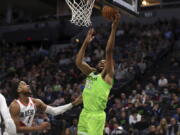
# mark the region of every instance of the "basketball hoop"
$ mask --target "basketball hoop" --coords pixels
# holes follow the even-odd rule
[[[72,23],[79,26],[85,26],[87,27],[91,25],[92,24],[91,19],[92,10],[94,5],[95,0],[79,0],[79,2],[76,1],[78,0],[66,0],[66,2],[71,10],[72,11],[72,15],[71,22]]]

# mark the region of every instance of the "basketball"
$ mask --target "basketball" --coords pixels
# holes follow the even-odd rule
[[[116,13],[118,12],[117,9],[113,8],[109,6],[104,6],[102,10],[102,16],[106,18],[107,19],[112,21],[114,18]]]

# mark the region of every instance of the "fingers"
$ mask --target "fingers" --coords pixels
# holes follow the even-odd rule
[[[115,15],[116,19],[120,19],[121,16],[119,12]]]
[[[116,22],[120,21],[120,13],[117,13],[115,16],[115,21],[118,21]]]
[[[116,29],[119,24],[120,20],[120,13],[116,13],[118,14],[115,14],[114,21],[113,20],[113,24],[112,27],[113,25]]]

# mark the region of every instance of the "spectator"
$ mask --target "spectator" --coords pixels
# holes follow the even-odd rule
[[[168,85],[168,82],[167,77],[166,79],[164,75],[161,75],[159,80],[158,81],[158,85],[160,88],[165,87],[169,86]]]
[[[121,111],[120,114],[120,115],[117,119],[120,124],[123,128],[123,129],[128,130],[129,125],[128,118],[128,117],[125,111]]]
[[[145,91],[147,95],[154,96],[156,94],[157,90],[156,90],[154,85],[152,83],[148,83],[150,84],[146,85],[146,90]]]
[[[73,120],[72,126],[66,129],[65,134],[66,135],[77,135],[77,126],[78,120],[76,118],[74,119]]]
[[[164,118],[162,118],[160,122],[160,124],[157,128],[157,131],[158,135],[166,135],[167,134],[168,126],[167,120]]]
[[[180,105],[178,96],[176,95],[175,94],[172,98],[171,104],[171,108],[172,110],[176,110]]]
[[[168,128],[168,135],[176,135],[180,129],[179,130],[179,125],[177,123],[176,119],[172,118],[171,118],[169,127]]]
[[[128,102],[126,96],[126,94],[125,93],[121,93],[121,98],[120,96],[121,103],[124,105],[122,106],[126,106]]]
[[[177,123],[179,123],[180,125],[180,107],[178,107],[176,111],[176,113],[173,117],[176,119]]]
[[[111,133],[111,135],[126,135],[126,133],[124,129],[123,131],[123,127],[119,126],[117,122],[114,122],[113,127],[114,125],[114,129]]]
[[[109,126],[107,121],[105,127],[104,131],[105,135],[110,135],[111,131],[110,127]]]
[[[98,46],[97,49],[94,50],[94,52],[96,59],[102,59],[104,55],[104,50],[100,48],[102,47]]]
[[[147,133],[144,134],[146,135],[157,135],[156,130],[156,126],[155,125],[151,125],[149,128]]]
[[[132,125],[133,125],[141,121],[141,115],[137,113],[137,110],[133,110],[130,115],[129,118],[129,124]]]

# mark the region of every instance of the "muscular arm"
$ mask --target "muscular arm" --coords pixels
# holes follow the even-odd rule
[[[119,23],[119,18],[120,20],[119,14],[117,14],[115,20],[113,21],[112,28],[107,44],[106,49],[106,64],[105,71],[107,75],[111,78],[113,78],[114,74],[114,64],[113,55],[113,51],[115,43],[115,39],[117,27]]]
[[[96,70],[97,69],[93,68],[85,62],[84,63],[83,59],[85,55],[85,51],[90,42],[92,41],[94,37],[93,36],[93,29],[89,30],[89,31],[85,40],[76,57],[76,65],[85,75],[89,75],[91,72]]]
[[[20,108],[18,104],[14,101],[10,106],[10,110],[11,116],[15,123],[17,130],[18,133],[32,132],[37,131],[41,131],[41,130],[40,126],[35,126],[31,127],[21,126],[20,123]]]
[[[113,56],[113,52],[115,41],[115,36],[116,32],[113,28],[111,31],[111,33],[108,40],[106,48],[106,65],[105,69],[107,74],[111,76],[109,77],[113,77],[114,73],[114,65]]]
[[[16,134],[16,127],[14,122],[11,117],[8,107],[6,103],[6,101],[3,95],[0,94],[0,113],[1,113],[3,118],[5,122],[5,125],[7,133],[12,135]]]

